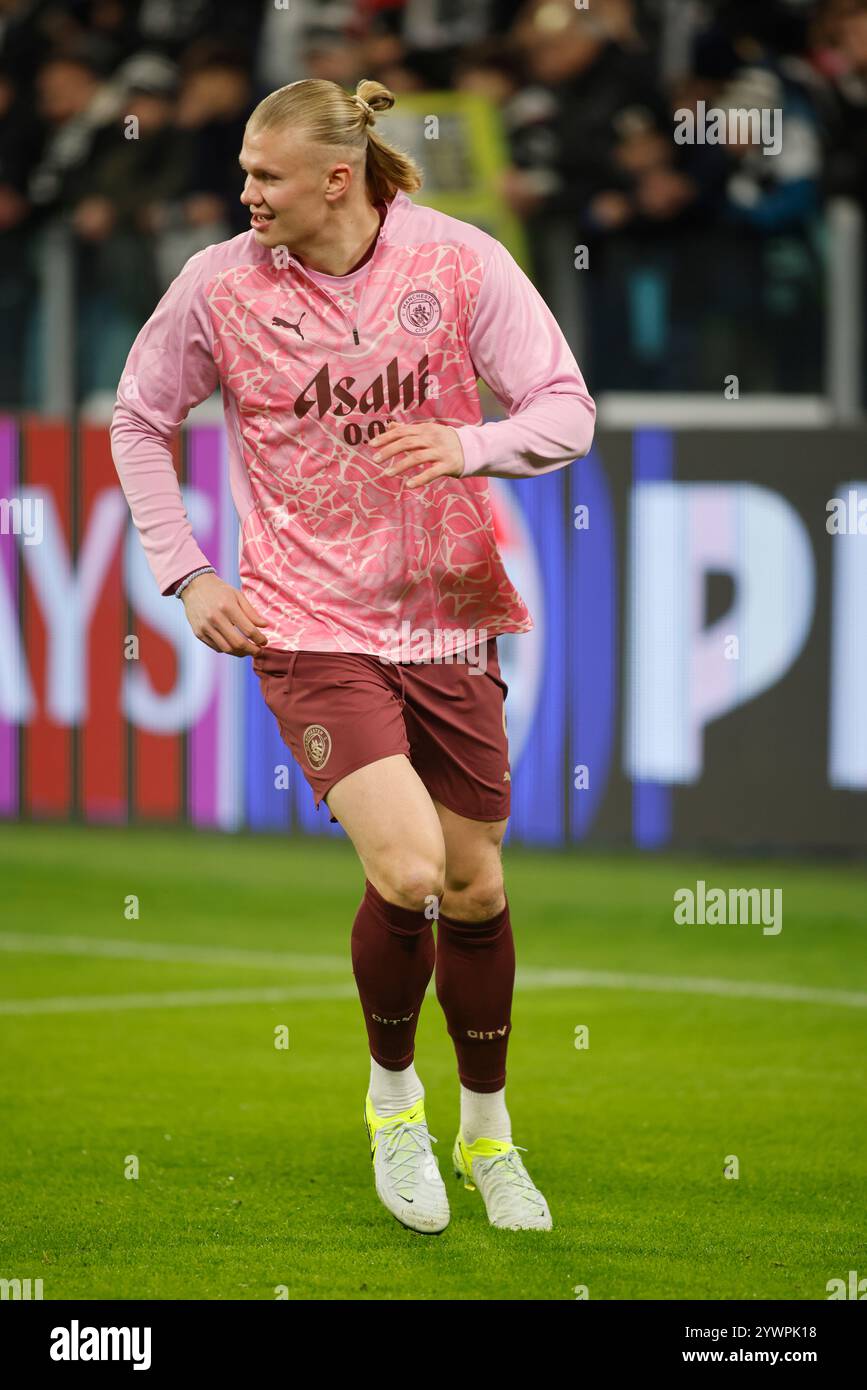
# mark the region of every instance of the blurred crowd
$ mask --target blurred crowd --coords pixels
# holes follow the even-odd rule
[[[592,272],[580,289],[593,388],[675,389],[695,387],[733,370],[732,352],[755,386],[771,389],[813,389],[820,371],[822,211],[830,195],[867,202],[867,0],[242,0],[0,0],[0,293],[7,329],[0,352],[0,406],[34,405],[34,367],[50,329],[37,314],[40,233],[58,222],[72,230],[78,312],[77,398],[114,389],[129,342],[185,259],[198,248],[248,228],[237,161],[246,116],[266,92],[304,76],[331,78],[350,90],[361,77],[376,77],[397,93],[452,90],[481,93],[499,112],[510,160],[493,189],[529,227],[563,227],[565,249],[587,244]],[[781,152],[770,159],[755,144],[679,144],[672,138],[676,113],[703,103],[709,108],[764,107],[783,111]],[[545,293],[552,266],[532,267]]]

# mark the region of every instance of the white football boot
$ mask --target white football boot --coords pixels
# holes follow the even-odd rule
[[[394,1117],[381,1118],[376,1114],[368,1092],[365,1104],[364,1119],[370,1144],[376,1192],[387,1210],[404,1225],[417,1232],[439,1234],[449,1225],[450,1213],[445,1186],[430,1142],[438,1142],[429,1133],[422,1099]]]
[[[508,1142],[481,1137],[468,1146],[459,1130],[453,1153],[453,1164],[456,1177],[463,1180],[467,1190],[478,1188],[483,1198],[490,1223],[495,1227],[514,1230],[525,1229],[551,1230],[552,1221],[547,1202],[528,1174],[518,1151],[520,1147]]]

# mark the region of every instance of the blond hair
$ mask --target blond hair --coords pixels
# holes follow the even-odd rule
[[[395,103],[395,96],[379,82],[367,78],[358,82],[353,95],[331,80],[310,78],[296,81],[276,90],[257,104],[247,123],[254,130],[296,127],[311,141],[329,147],[340,147],[365,155],[366,188],[371,202],[389,201],[398,189],[411,194],[422,187],[423,173],[412,157],[384,141],[373,128],[376,113],[389,110]]]

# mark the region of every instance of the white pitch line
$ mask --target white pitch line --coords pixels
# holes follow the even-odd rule
[[[249,951],[227,948],[90,937],[0,932],[0,951],[28,954],[32,953],[97,957],[106,958],[266,969],[276,968],[312,973],[346,973],[347,962],[338,957]]]
[[[298,1000],[335,1000],[355,998],[356,994],[354,981],[342,986],[337,985],[285,987],[229,990],[171,991],[166,993],[80,996],[0,1001],[0,1015],[26,1015],[104,1011],[113,1012],[127,1010],[164,1008],[181,1008],[233,1004],[279,1003]]]
[[[524,989],[582,988],[693,994],[710,996],[820,1004],[867,1009],[867,992],[828,988],[806,987],[774,982],[741,981],[728,979],[596,971],[529,969],[518,971],[518,981]]]
[[[867,992],[726,979],[581,970],[526,968],[517,971],[517,988],[528,991],[562,989],[607,989],[816,1004],[867,1009]],[[0,949],[23,953],[50,953],[224,966],[228,965],[347,974],[350,962],[334,956],[309,956],[81,937],[43,936],[0,932]],[[294,999],[338,1000],[355,997],[355,984],[348,980],[343,984],[274,987],[270,988],[185,991],[145,994],[107,995],[0,1001],[0,1015],[166,1007],[190,1007],[213,1004],[281,1002]]]

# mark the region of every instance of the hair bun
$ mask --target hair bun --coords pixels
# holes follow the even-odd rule
[[[367,118],[368,122],[372,122],[378,113],[390,110],[395,104],[395,98],[393,93],[380,83],[370,79],[362,79],[358,84],[359,88],[364,90],[367,95],[363,95],[358,90],[353,94],[352,99],[364,112]]]

